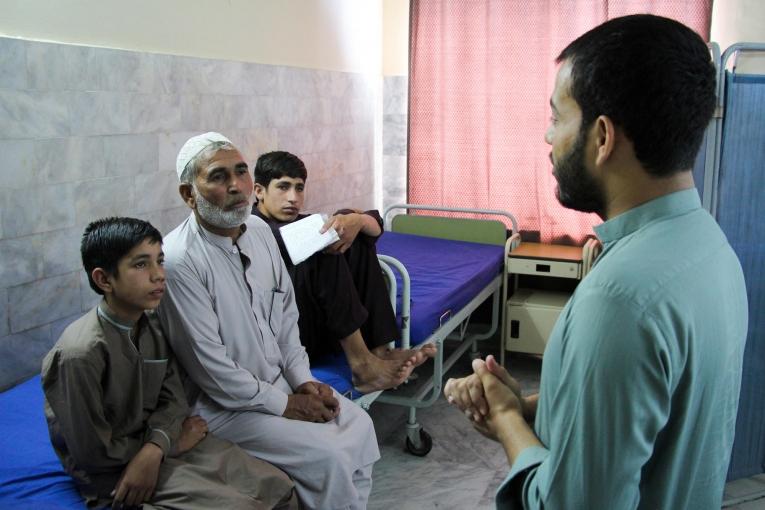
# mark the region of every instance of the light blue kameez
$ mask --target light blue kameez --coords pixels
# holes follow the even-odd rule
[[[544,355],[535,432],[545,447],[527,447],[518,457],[496,495],[497,508],[598,509],[719,509],[733,441],[748,317],[745,286],[740,263],[714,219],[701,207],[696,189],[688,189],[655,199],[620,215],[594,228],[605,248],[592,272],[582,281],[557,321]]]

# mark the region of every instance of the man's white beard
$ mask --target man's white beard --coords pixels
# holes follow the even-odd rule
[[[193,193],[197,206],[197,212],[201,218],[211,225],[219,228],[228,229],[237,227],[244,223],[250,213],[249,207],[226,211],[206,200],[198,191],[194,185]]]

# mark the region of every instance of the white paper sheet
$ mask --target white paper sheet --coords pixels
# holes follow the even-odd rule
[[[323,234],[318,233],[326,221],[326,219],[323,214],[313,214],[307,217],[280,227],[281,235],[293,264],[297,265],[312,255],[339,240],[339,236],[334,229],[330,229]]]

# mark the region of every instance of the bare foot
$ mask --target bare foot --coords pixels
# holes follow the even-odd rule
[[[373,391],[382,390],[393,388],[404,382],[410,375],[414,367],[415,355],[405,359],[382,359],[370,353],[363,361],[351,364],[352,380],[355,389],[362,393],[368,393]]]
[[[413,367],[416,367],[427,361],[427,359],[435,357],[438,348],[432,343],[427,343],[422,345],[419,349],[391,349],[386,346],[379,346],[371,351],[375,356],[385,360],[405,360],[414,357]]]

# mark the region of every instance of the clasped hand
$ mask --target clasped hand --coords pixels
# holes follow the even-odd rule
[[[444,388],[444,394],[448,401],[465,413],[477,430],[489,438],[497,440],[499,424],[508,413],[518,413],[522,415],[528,415],[524,410],[524,402],[518,382],[501,366],[497,363],[493,356],[488,356],[485,362],[479,359],[473,361],[473,367],[474,373],[467,377],[448,380]]]
[[[337,417],[340,411],[339,401],[335,398],[331,387],[323,383],[312,381],[308,381],[297,388],[294,394],[289,395],[286,409],[282,415],[287,418],[305,421],[322,423],[330,421]]]

